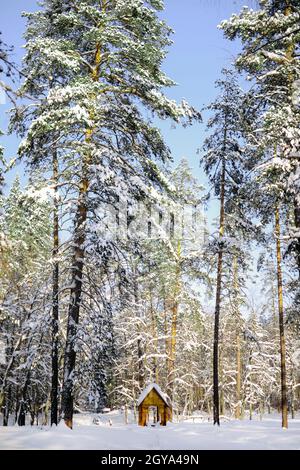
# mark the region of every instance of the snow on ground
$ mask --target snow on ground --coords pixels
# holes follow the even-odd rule
[[[170,423],[165,427],[150,427],[142,428],[132,423],[125,425],[124,418],[119,412],[114,411],[104,415],[98,415],[84,414],[76,415],[74,429],[70,431],[62,422],[56,429],[45,426],[28,426],[22,427],[14,426],[0,427],[0,449],[13,450],[20,449],[77,450],[123,450],[127,449],[142,450],[174,450],[231,449],[235,450],[248,449],[300,449],[300,417],[289,421],[289,430],[281,430],[280,415],[265,416],[261,422],[258,417],[254,420],[232,421],[223,422],[219,429],[209,422],[197,419],[174,423]],[[99,425],[95,424],[95,416],[98,416]]]

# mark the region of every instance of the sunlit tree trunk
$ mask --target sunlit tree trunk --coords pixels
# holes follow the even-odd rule
[[[276,207],[275,214],[275,223],[276,245],[277,271],[278,295],[278,305],[279,321],[280,343],[281,371],[281,401],[282,423],[283,428],[288,428],[288,417],[287,396],[286,373],[286,346],[285,342],[284,321],[283,291],[282,271],[281,260],[281,242],[280,238],[281,234],[280,219],[280,212],[278,207]]]
[[[157,322],[157,318],[154,310],[153,301],[153,296],[151,288],[150,289],[150,305],[151,313],[152,333],[152,338],[154,347],[153,368],[153,373],[154,379],[157,384],[159,383],[158,363],[156,355],[158,352],[158,343]]]
[[[170,349],[169,364],[168,387],[168,391],[169,397],[173,400],[174,389],[175,375],[175,367],[176,347],[177,337],[178,315],[179,298],[180,288],[180,273],[181,251],[181,242],[182,241],[178,240],[177,250],[177,254],[176,267],[174,293],[171,310],[171,332]]]
[[[164,326],[165,346],[165,353],[166,361],[165,366],[167,379],[169,376],[170,369],[169,371],[170,363],[169,359],[170,353],[170,338],[168,325],[169,307],[168,300],[167,302],[165,291],[164,294]]]

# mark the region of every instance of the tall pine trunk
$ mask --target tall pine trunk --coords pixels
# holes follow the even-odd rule
[[[224,379],[223,360],[223,351],[222,347],[220,348],[219,349],[219,391],[220,411],[220,415],[223,416],[225,415],[225,406],[224,387]],[[221,343],[222,345],[222,341],[221,339]]]
[[[170,344],[171,340],[168,329],[169,306],[168,299],[167,301],[165,290],[163,295],[164,313],[164,326],[165,346],[165,352],[166,362],[165,364],[166,376],[169,377],[170,361],[169,362],[170,348]]]
[[[55,188],[54,201],[53,224],[53,268],[52,301],[52,364],[51,387],[51,425],[58,425],[58,373],[59,375],[58,358],[59,314],[59,263],[58,259],[59,245],[59,217],[58,212],[59,208],[58,193],[58,160],[56,150],[53,154],[53,179]]]
[[[178,304],[175,300],[171,309],[171,328],[170,351],[169,362],[168,385],[168,394],[172,402],[173,399],[174,390],[175,370],[175,364],[176,344],[177,328],[178,308]]]
[[[154,380],[158,385],[159,381],[158,363],[156,354],[158,354],[158,340],[157,325],[157,321],[156,314],[154,310],[153,301],[153,297],[152,288],[150,288],[150,302],[151,322],[152,338],[154,347],[153,368],[153,374]]]
[[[80,182],[78,199],[74,225],[74,247],[71,271],[71,279],[70,300],[68,314],[67,336],[65,349],[64,362],[64,375],[62,397],[62,415],[66,425],[72,429],[73,425],[74,391],[74,379],[76,359],[76,354],[75,345],[77,333],[82,295],[82,288],[84,265],[86,233],[86,226],[88,210],[88,194],[90,182],[89,179],[89,170],[91,162],[91,154],[83,155],[82,170],[82,177]],[[98,43],[95,54],[94,67],[92,73],[92,77],[95,82],[99,81],[100,71],[100,66],[102,58],[100,43]],[[94,132],[93,128],[87,130],[85,141],[90,144]],[[104,11],[107,3],[103,3]]]
[[[180,274],[181,266],[180,268],[181,252],[181,243],[178,239],[175,279],[174,294],[172,302],[171,313],[171,329],[169,365],[168,382],[168,394],[172,402],[174,393],[175,373],[175,367],[176,349],[177,337],[178,315],[179,298],[180,288]]]
[[[218,260],[217,269],[216,292],[215,315],[214,333],[213,356],[213,420],[214,424],[220,425],[220,413],[219,390],[219,329],[220,317],[221,297],[222,281],[223,259],[223,240],[225,225],[225,177],[226,167],[225,156],[223,156],[222,163],[222,167],[220,187],[220,207],[219,230],[219,237]]]
[[[77,333],[77,328],[79,321],[80,308],[82,295],[82,286],[85,250],[84,245],[86,238],[85,226],[87,218],[87,201],[88,181],[85,177],[81,184],[77,210],[75,219],[74,240],[74,251],[71,272],[71,283],[72,287],[70,291],[70,301],[68,315],[67,335],[64,362],[64,376],[62,396],[62,415],[66,425],[72,429],[73,425],[74,387],[74,378],[76,358],[76,354],[75,345]]]
[[[286,347],[285,343],[284,320],[283,293],[282,271],[281,262],[281,242],[280,238],[281,234],[280,219],[280,214],[278,206],[275,212],[275,223],[276,245],[277,271],[278,295],[278,305],[279,321],[280,343],[281,371],[281,401],[282,423],[283,428],[288,428],[288,417],[287,396],[286,373]]]

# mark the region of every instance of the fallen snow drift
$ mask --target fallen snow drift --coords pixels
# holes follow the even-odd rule
[[[132,423],[127,425],[123,423],[123,417],[113,412],[100,417],[100,425],[93,424],[94,415],[76,415],[74,430],[69,430],[62,422],[56,429],[44,426],[27,426],[23,427],[13,426],[0,428],[0,449],[15,449],[82,450],[116,450],[120,449],[163,450],[175,450],[230,449],[236,450],[247,449],[300,449],[300,418],[290,421],[288,430],[282,430],[280,426],[280,416],[265,417],[262,421],[257,420],[231,421],[225,422],[218,428],[213,426],[211,422],[190,422],[170,423],[165,427],[155,427],[142,428]],[[108,420],[112,422],[111,427]]]

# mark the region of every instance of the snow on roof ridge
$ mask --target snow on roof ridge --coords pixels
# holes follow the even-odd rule
[[[138,406],[143,402],[146,397],[150,392],[153,389],[157,390],[156,391],[163,400],[169,407],[170,405],[170,399],[167,394],[163,393],[159,385],[153,382],[154,383],[150,383],[141,393],[138,399],[137,404]]]

